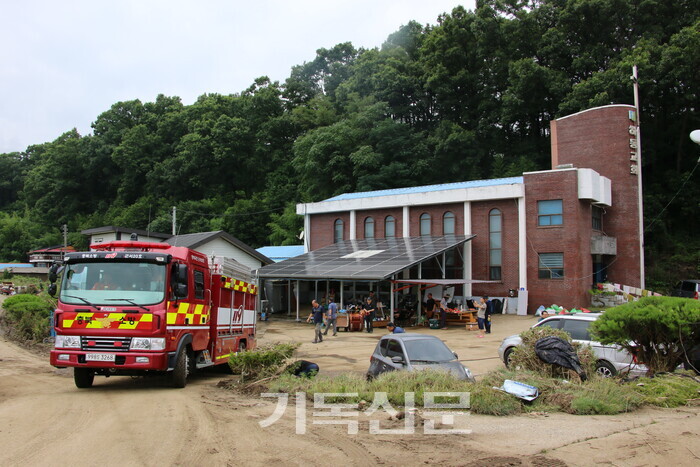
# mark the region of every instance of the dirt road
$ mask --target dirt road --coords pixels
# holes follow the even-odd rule
[[[216,386],[226,375],[211,372],[193,377],[185,389],[169,389],[156,379],[96,378],[94,388],[82,391],[74,387],[70,370],[54,370],[47,359],[24,350],[0,337],[0,466],[69,466],[98,465],[112,466],[190,465],[415,465],[429,463],[445,465],[663,465],[697,465],[700,461],[700,408],[692,407],[673,410],[646,409],[629,415],[580,417],[561,414],[535,414],[504,418],[473,415],[455,419],[455,427],[471,429],[469,434],[424,435],[424,426],[418,424],[413,435],[369,435],[369,417],[358,415],[359,434],[349,436],[345,425],[319,425],[310,402],[307,407],[305,424],[295,420],[295,404],[293,399],[281,419],[265,429],[259,425],[275,412],[275,399],[242,396]],[[328,374],[345,370],[366,371],[369,353],[382,332],[341,334],[318,345],[311,344],[312,329],[302,324],[274,321],[261,324],[261,341],[302,340],[301,356],[314,358]],[[502,337],[532,324],[532,318],[498,317],[494,325],[494,335],[479,339],[462,329],[429,332],[439,333],[477,375],[501,363],[492,357]],[[380,428],[401,428],[401,422],[389,421],[386,413],[380,411],[370,418],[381,421]]]

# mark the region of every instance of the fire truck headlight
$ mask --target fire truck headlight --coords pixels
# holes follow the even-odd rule
[[[80,336],[73,336],[57,335],[55,338],[55,343],[54,348],[80,348]]]
[[[156,351],[165,349],[165,338],[144,338],[136,337],[132,339],[130,347],[131,350],[151,350]]]

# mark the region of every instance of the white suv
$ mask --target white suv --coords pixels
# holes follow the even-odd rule
[[[573,341],[590,345],[597,358],[596,371],[604,377],[610,377],[619,373],[628,374],[632,376],[644,376],[647,371],[646,367],[635,362],[633,357],[625,350],[617,346],[609,345],[604,345],[596,341],[591,340],[589,329],[590,324],[603,314],[601,313],[575,313],[577,314],[555,315],[547,318],[537,323],[531,327],[547,326],[562,330],[568,333]],[[512,351],[522,342],[519,335],[514,335],[504,339],[498,350],[499,356],[508,367]]]

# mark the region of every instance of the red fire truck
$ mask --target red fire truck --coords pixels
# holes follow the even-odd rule
[[[50,356],[50,363],[58,368],[73,367],[75,384],[80,388],[92,387],[94,376],[166,374],[173,387],[185,387],[188,375],[197,369],[227,363],[231,354],[255,347],[257,287],[253,283],[250,271],[234,260],[220,257],[210,257],[191,249],[167,244],[135,241],[114,241],[90,246],[92,251],[67,253],[60,269],[51,269],[49,292],[56,296],[58,290],[58,306],[54,313],[55,345]],[[56,283],[61,274],[60,290]]]

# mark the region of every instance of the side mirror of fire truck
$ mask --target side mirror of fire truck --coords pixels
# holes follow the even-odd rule
[[[173,266],[173,280],[175,283],[184,284],[186,285],[188,283],[187,264],[175,263]]]
[[[61,265],[57,263],[54,263],[49,270],[48,276],[49,282],[53,284],[57,281],[58,275],[58,273],[61,267]]]
[[[51,283],[48,287],[47,291],[50,296],[53,297],[56,295],[57,290],[57,286],[55,283]]]
[[[173,293],[176,298],[186,298],[188,295],[188,273],[187,264],[175,263],[172,270],[172,285]]]

